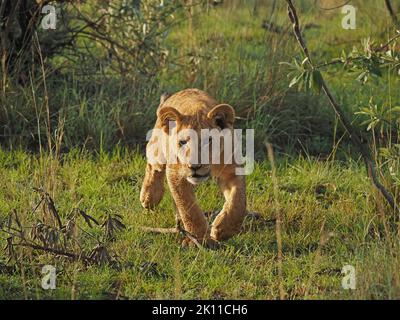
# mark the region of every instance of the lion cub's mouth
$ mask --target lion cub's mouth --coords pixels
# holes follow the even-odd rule
[[[192,184],[195,185],[200,184],[202,182],[206,181],[210,176],[210,174],[208,173],[204,175],[194,174],[191,176],[187,177],[187,181]]]

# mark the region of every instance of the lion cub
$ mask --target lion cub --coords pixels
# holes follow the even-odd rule
[[[178,216],[185,229],[198,240],[208,243],[228,239],[240,231],[246,212],[245,176],[236,174],[240,167],[234,157],[234,145],[227,149],[226,145],[233,144],[233,127],[235,116],[234,108],[227,104],[218,104],[216,100],[203,91],[195,89],[187,89],[168,97],[162,97],[157,112],[157,119],[147,145],[147,163],[145,175],[140,195],[141,204],[145,209],[154,208],[161,200],[164,193],[164,179],[166,175],[169,188],[177,208]],[[225,198],[225,204],[213,222],[210,229],[203,212],[196,201],[194,186],[214,176]]]

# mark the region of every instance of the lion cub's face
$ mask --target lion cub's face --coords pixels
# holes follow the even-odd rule
[[[158,116],[162,121],[164,129],[169,134],[169,146],[172,147],[177,159],[179,174],[192,184],[196,185],[208,179],[211,173],[211,168],[216,162],[216,158],[220,159],[223,158],[224,145],[223,140],[220,135],[222,131],[230,130],[233,128],[234,112],[233,108],[225,104],[214,107],[209,113],[199,113],[190,116],[181,114],[175,109],[171,107],[165,107],[161,109]]]
[[[213,126],[212,122],[206,119],[202,119],[197,123],[183,123],[177,124],[175,136],[171,138],[175,144],[175,148],[178,160],[180,164],[179,171],[189,182],[195,185],[207,180],[210,175],[212,161],[211,156],[212,152],[211,148],[212,144],[209,138],[202,136],[202,130],[211,128]]]

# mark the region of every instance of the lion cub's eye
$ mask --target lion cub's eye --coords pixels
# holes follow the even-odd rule
[[[181,147],[187,144],[187,141],[185,140],[180,140],[179,143],[179,147]]]

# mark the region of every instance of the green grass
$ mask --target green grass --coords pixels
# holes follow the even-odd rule
[[[268,221],[274,218],[277,211],[269,163],[265,161],[265,140],[273,143],[278,160],[279,200],[283,222],[283,286],[289,299],[400,299],[400,259],[399,242],[396,232],[387,232],[385,225],[389,212],[367,178],[365,170],[347,136],[342,139],[343,131],[324,96],[289,89],[288,69],[279,62],[291,62],[294,56],[301,60],[300,50],[291,34],[284,2],[279,0],[273,22],[289,31],[278,35],[260,28],[263,19],[269,19],[270,7],[262,5],[257,15],[252,14],[252,1],[232,1],[207,12],[195,10],[191,30],[187,20],[173,28],[165,41],[170,63],[154,77],[134,86],[120,77],[80,77],[71,70],[47,78],[52,141],[62,136],[60,158],[53,158],[47,150],[47,112],[42,79],[33,79],[32,84],[24,87],[12,83],[0,97],[0,141],[3,147],[0,151],[0,223],[12,212],[16,211],[24,226],[30,227],[40,219],[52,221],[41,206],[33,212],[41,197],[32,188],[43,187],[51,195],[64,222],[74,208],[80,208],[102,222],[108,213],[121,215],[126,228],[118,232],[115,241],[106,241],[109,252],[117,255],[118,265],[87,265],[44,253],[16,247],[20,260],[7,262],[6,251],[0,251],[0,299],[114,299],[118,298],[239,299],[279,299],[275,224],[248,220],[242,233],[226,242],[226,246],[216,251],[180,248],[181,236],[151,234],[141,231],[140,226],[169,227],[174,226],[174,208],[168,191],[156,211],[147,212],[140,206],[139,195],[145,164],[143,153],[146,132],[153,124],[160,94],[165,91],[173,92],[189,87],[204,89],[221,101],[232,104],[239,115],[236,126],[255,129],[257,163],[254,173],[247,177],[248,210],[259,213]],[[356,30],[346,31],[340,27],[341,13],[337,11],[324,12],[310,5],[311,1],[296,1],[302,25],[313,22],[319,27],[303,31],[315,63],[322,63],[360,46],[362,38],[371,37],[377,44],[384,43],[395,32],[382,4],[371,0],[353,1],[358,8]],[[400,102],[399,79],[385,73],[381,79],[374,79],[363,86],[355,80],[356,76],[335,66],[322,72],[335,97],[356,125],[361,122],[353,113],[368,105],[371,96],[376,104],[394,106]],[[213,182],[199,186],[197,193],[203,211],[213,211],[222,208],[223,200]],[[100,238],[104,231],[99,225],[92,230],[79,218],[81,245],[86,254],[98,243],[86,231]],[[41,289],[41,267],[44,263],[57,266],[57,290]],[[341,268],[348,263],[356,268],[357,289],[348,291],[341,288]],[[338,150],[329,161],[323,161],[339,141]],[[7,234],[0,232],[0,248],[5,247]]]
[[[262,21],[270,18],[271,4],[261,4],[258,13],[254,16],[252,1],[240,1],[239,5],[229,4],[206,11],[199,7],[195,9],[191,28],[183,13],[177,19],[183,21],[170,30],[163,43],[168,53],[168,64],[154,77],[146,78],[134,85],[118,75],[108,76],[79,75],[73,66],[56,74],[50,70],[59,67],[55,58],[46,78],[49,95],[48,100],[52,136],[63,133],[63,148],[83,147],[94,150],[104,147],[110,151],[118,144],[132,147],[143,146],[145,141],[143,133],[151,127],[160,95],[165,91],[175,92],[190,86],[205,90],[221,101],[233,105],[238,114],[237,126],[254,128],[256,132],[256,149],[260,151],[266,139],[279,147],[279,151],[287,153],[307,151],[310,155],[329,154],[334,143],[344,132],[340,127],[335,128],[335,116],[324,96],[289,90],[288,68],[280,62],[291,62],[294,57],[303,60],[299,49],[292,35],[284,2],[279,0],[272,22],[286,31],[278,34],[261,29]],[[342,30],[341,25],[342,16],[339,10],[327,12],[316,9],[309,1],[299,1],[297,5],[302,26],[313,22],[317,27],[303,31],[315,63],[321,63],[340,56],[343,50],[350,53],[354,46],[360,48],[362,39],[369,37],[378,45],[388,40],[395,32],[383,6],[375,1],[354,1],[357,9],[357,30]],[[0,100],[4,108],[0,109],[1,144],[10,148],[23,147],[37,152],[40,144],[46,141],[47,106],[43,90],[43,79],[32,79],[25,87],[11,83]],[[348,73],[337,67],[324,69],[323,74],[336,98],[350,117],[354,119],[354,112],[367,105],[372,96],[376,104],[395,105],[400,98],[399,79],[384,73],[383,79],[375,79],[363,87],[355,79],[357,75]],[[258,153],[258,158],[264,158],[263,152]],[[342,142],[344,146],[348,141],[347,137]]]
[[[246,221],[244,232],[226,242],[226,246],[216,251],[180,247],[181,236],[152,234],[141,231],[140,226],[170,227],[174,225],[174,209],[168,192],[156,211],[148,212],[140,207],[139,194],[145,163],[141,155],[124,151],[116,152],[112,155],[102,154],[96,156],[83,152],[74,151],[62,156],[60,161],[51,160],[48,156],[39,157],[16,151],[11,153],[2,151],[0,155],[0,177],[3,182],[0,188],[0,211],[2,220],[13,208],[17,211],[24,226],[32,225],[44,212],[40,209],[32,214],[33,209],[40,199],[31,187],[47,186],[52,181],[50,193],[63,220],[75,206],[101,221],[104,212],[120,213],[127,228],[117,233],[116,240],[108,243],[109,251],[117,254],[120,267],[87,265],[46,254],[38,254],[29,249],[19,250],[20,258],[15,270],[7,272],[0,268],[0,298],[59,299],[112,299],[117,298],[150,299],[219,299],[223,298],[274,299],[279,297],[277,270],[277,249],[274,223],[264,224],[258,221]],[[398,239],[393,242],[382,233],[382,220],[376,215],[375,194],[358,163],[343,164],[300,159],[290,161],[279,161],[278,176],[280,186],[279,201],[282,208],[283,228],[283,261],[284,289],[290,299],[321,299],[400,298]],[[275,218],[276,208],[272,196],[271,172],[268,163],[261,162],[247,179],[248,195],[248,210],[260,213],[267,220]],[[223,203],[213,181],[199,187],[197,194],[202,208],[206,211],[220,209]],[[57,289],[45,291],[41,287],[40,265],[53,264],[57,269]],[[341,268],[347,264],[355,265],[358,288],[352,292],[341,289]],[[84,237],[81,244],[87,253],[95,243]],[[101,232],[97,226],[93,232],[82,222],[84,230],[97,234]],[[149,271],[142,266],[146,263],[156,263]],[[0,244],[4,247],[6,234],[1,233]],[[320,240],[328,235],[330,239],[322,245]],[[0,263],[5,264],[6,256],[2,253]]]

